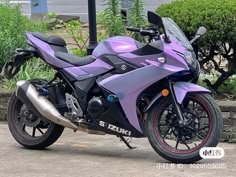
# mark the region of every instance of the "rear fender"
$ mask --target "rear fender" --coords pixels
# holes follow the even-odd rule
[[[174,91],[176,99],[179,104],[183,104],[182,103],[188,92],[189,93],[193,92],[204,93],[212,93],[207,89],[205,88],[195,84],[187,82],[176,82],[173,86]],[[145,110],[146,113],[152,106],[152,105],[162,97],[162,94],[160,93],[158,93],[150,102],[148,106]]]
[[[37,55],[37,51],[32,47],[31,47],[27,49],[16,49],[16,50],[13,54],[12,60],[6,62],[3,67],[1,72],[0,75],[8,79],[12,79],[20,70],[21,66],[29,59],[36,56]]]

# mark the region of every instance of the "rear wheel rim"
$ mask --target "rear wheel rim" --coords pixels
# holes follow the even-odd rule
[[[51,123],[36,116],[29,110],[28,110],[27,106],[23,104],[23,102],[18,99],[16,99],[14,104],[15,104],[14,108],[12,112],[12,121],[16,131],[19,136],[26,140],[30,140],[31,141],[39,139],[45,136],[47,133],[51,125]],[[28,112],[28,115],[25,115],[26,112]]]
[[[199,149],[205,145],[211,134],[212,130],[212,117],[210,113],[209,109],[204,102],[197,98],[190,96],[186,99],[189,99],[187,107],[191,106],[192,110],[186,112],[186,105],[185,108],[184,115],[185,119],[190,121],[186,121],[189,125],[185,127],[178,127],[178,121],[173,121],[177,118],[172,112],[172,118],[167,118],[167,114],[163,114],[166,110],[169,111],[171,110],[171,103],[167,100],[163,105],[157,112],[154,119],[153,129],[154,127],[155,136],[159,143],[167,150],[176,153],[183,154],[187,154],[195,151]],[[204,116],[207,121],[202,122]],[[190,120],[191,117],[192,123]],[[199,110],[201,110],[201,114]],[[195,107],[198,106],[198,108]]]

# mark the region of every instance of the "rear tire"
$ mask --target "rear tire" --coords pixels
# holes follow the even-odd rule
[[[27,108],[21,100],[17,98],[16,94],[14,92],[10,100],[8,108],[8,113],[7,117],[8,121],[8,126],[11,133],[14,138],[18,143],[27,148],[32,149],[43,149],[53,144],[61,135],[63,133],[64,127],[61,126],[49,121],[44,118],[40,118],[36,117],[31,121],[23,125],[25,120],[27,120],[26,118],[22,116],[21,112],[23,108],[25,109]],[[39,85],[44,83],[47,81],[39,79],[35,79],[37,80],[30,80],[31,84],[35,85],[35,84]],[[53,92],[49,90],[49,96],[50,102],[55,96]],[[28,131],[32,129],[32,134]],[[37,134],[42,136],[36,136]],[[26,126],[28,123],[29,127]],[[32,112],[30,113],[34,116]]]
[[[187,133],[182,130],[178,132],[182,132],[176,135],[176,143],[173,148],[166,142],[172,141],[171,136],[173,135],[168,135],[169,139],[165,140],[165,137],[161,135],[160,130],[161,125],[157,125],[159,121],[163,115],[163,111],[167,108],[168,104],[171,105],[171,101],[168,97],[164,97],[159,100],[151,109],[147,120],[147,124],[146,130],[149,141],[154,150],[161,156],[166,159],[172,162],[177,163],[192,163],[202,159],[200,158],[199,152],[202,147],[216,147],[219,141],[223,125],[223,121],[221,112],[219,107],[214,100],[209,94],[197,93],[192,93],[187,95],[185,101],[191,98],[192,99],[197,101],[202,105],[206,112],[209,117],[209,124],[208,131],[208,135],[206,132],[206,138],[200,143],[198,139],[199,145],[194,144],[192,151],[189,147],[188,143],[193,140],[184,141],[178,139],[178,138],[183,136]],[[169,125],[169,129],[166,132],[174,133],[176,131],[182,129],[172,128]],[[184,146],[187,144],[186,151],[184,148],[180,150],[178,148],[179,145]],[[199,132],[197,131],[198,136],[200,131],[203,131],[199,126]],[[194,125],[196,121],[198,118],[194,118]],[[176,145],[178,140],[179,142],[176,149]],[[187,136],[192,136],[191,133]],[[172,123],[171,125],[177,125],[173,123]],[[166,117],[166,123],[167,121],[167,115]],[[203,119],[199,118],[199,121]],[[186,140],[186,138],[183,139]]]

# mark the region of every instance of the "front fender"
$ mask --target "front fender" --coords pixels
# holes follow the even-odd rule
[[[179,104],[182,104],[183,101],[187,94],[187,93],[194,92],[206,93],[210,93],[211,92],[207,89],[198,85],[192,83],[186,82],[176,82],[173,86],[174,91],[176,99]],[[150,101],[150,103],[147,108],[146,108],[144,112],[147,112],[152,106],[152,105],[162,97],[162,95],[163,94],[159,93]]]
[[[173,87],[177,101],[180,105],[182,103],[184,99],[187,94],[187,93],[194,92],[202,92],[209,93],[211,92],[207,89],[198,85],[192,83],[186,82],[176,82],[173,86]]]

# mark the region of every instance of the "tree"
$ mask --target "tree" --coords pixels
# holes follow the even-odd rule
[[[218,92],[219,87],[231,76],[236,73],[236,0],[177,0],[170,4],[166,4],[159,7],[157,11],[160,15],[172,18],[183,30],[190,40],[195,34],[196,30],[199,26],[205,26],[208,30],[206,35],[200,40],[198,44],[195,48],[198,52],[198,57],[201,65],[205,72],[212,72],[217,73],[220,75],[214,83],[206,78],[205,82],[207,83],[208,87]]]

